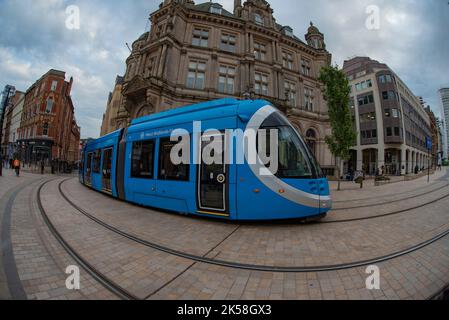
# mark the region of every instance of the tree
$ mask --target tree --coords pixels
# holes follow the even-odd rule
[[[326,142],[331,152],[335,157],[337,161],[347,161],[350,157],[350,148],[355,145],[357,136],[353,126],[353,122],[350,107],[350,88],[348,79],[344,72],[338,69],[338,66],[328,66],[321,69],[319,80],[324,86],[324,98],[327,103],[332,132],[332,135],[326,137]],[[338,190],[341,190],[340,181],[340,166],[337,162],[338,184]]]

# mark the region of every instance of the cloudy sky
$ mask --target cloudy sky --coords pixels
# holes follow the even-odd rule
[[[125,72],[125,60],[129,53],[125,43],[131,43],[147,30],[149,13],[156,10],[162,0],[0,0],[0,88],[7,84],[15,85],[18,90],[25,90],[36,80],[51,68],[65,70],[67,78],[74,76],[73,100],[75,105],[77,121],[82,128],[82,137],[98,137],[109,91],[113,88],[116,75]],[[333,62],[341,67],[345,59],[358,55],[369,56],[387,64],[396,71],[416,95],[421,95],[439,114],[438,88],[449,86],[449,5],[447,0],[270,0],[278,23],[291,26],[299,37],[303,39],[311,19],[325,35],[328,50],[333,54]],[[70,30],[66,28],[66,7],[76,5],[80,10],[80,30]],[[373,5],[379,7],[379,29],[370,30],[365,26],[370,14],[366,9]],[[227,10],[232,11],[233,0],[218,0]]]

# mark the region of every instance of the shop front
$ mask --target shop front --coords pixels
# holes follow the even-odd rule
[[[27,164],[40,164],[43,160],[45,164],[48,165],[52,162],[52,149],[54,142],[49,139],[31,139],[29,140],[22,140],[18,142],[19,148],[21,148],[21,157],[23,162]]]

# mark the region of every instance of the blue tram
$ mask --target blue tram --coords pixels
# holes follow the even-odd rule
[[[130,126],[88,143],[82,151],[82,165],[80,169],[80,183],[119,199],[140,205],[185,214],[243,221],[258,220],[305,219],[324,216],[332,207],[328,182],[313,155],[301,137],[283,114],[266,101],[254,100],[222,99],[172,110],[133,120]],[[229,136],[227,130],[245,130],[277,129],[278,162],[277,171],[267,175],[267,165],[259,161],[251,162],[245,153],[242,163],[237,161],[239,144],[235,135]],[[178,143],[171,138],[174,130],[189,133],[189,149],[185,155],[191,161],[174,164],[171,156]],[[224,152],[211,155],[223,159],[212,163],[203,160],[200,150],[207,148],[214,141],[222,145]],[[196,128],[199,121],[201,128]],[[186,152],[184,148],[179,154]]]

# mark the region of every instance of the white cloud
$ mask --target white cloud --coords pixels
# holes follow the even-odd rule
[[[73,97],[77,119],[82,128],[83,137],[98,136],[102,117],[109,92],[112,88],[117,74],[123,74],[125,70],[125,60],[129,53],[124,43],[131,43],[143,33],[150,12],[156,10],[161,0],[135,0],[131,1],[105,0],[92,1],[86,0],[67,1],[63,0],[3,0],[0,15],[0,86],[10,83],[23,90],[28,87],[43,74],[52,68],[66,71],[67,77],[74,76]],[[311,19],[325,35],[328,49],[333,55],[333,61],[341,66],[344,60],[355,55],[366,55],[386,63],[395,70],[417,95],[423,95],[428,102],[437,105],[437,91],[440,86],[449,85],[449,35],[449,7],[446,0],[395,0],[318,0],[312,1],[282,0],[270,0],[278,24],[291,25],[297,36],[303,39]],[[367,5],[378,5],[381,15],[381,28],[377,31],[366,30],[365,25]],[[80,30],[69,30],[65,28],[65,7],[73,4],[80,7]],[[218,0],[228,11],[233,12],[233,0]]]

